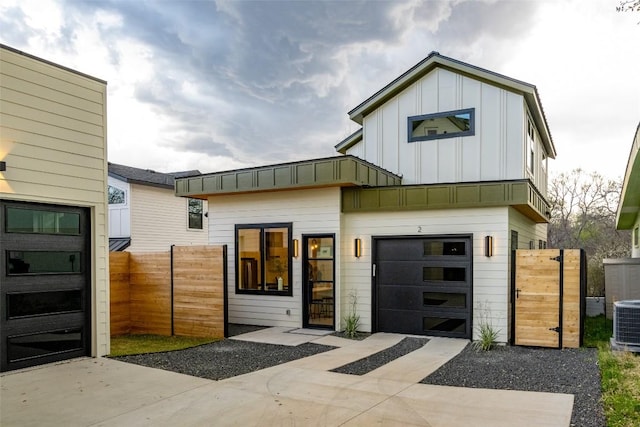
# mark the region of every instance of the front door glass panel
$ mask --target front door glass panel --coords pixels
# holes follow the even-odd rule
[[[305,288],[304,292],[306,317],[305,326],[324,328],[334,328],[334,276],[335,272],[334,251],[334,236],[305,236],[304,266]]]

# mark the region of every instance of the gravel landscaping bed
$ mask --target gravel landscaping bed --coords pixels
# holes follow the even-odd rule
[[[469,344],[461,353],[421,382],[427,384],[480,388],[565,393],[571,394],[575,396],[571,425],[583,427],[601,427],[606,425],[602,404],[600,403],[601,393],[601,383],[598,365],[597,349],[589,348],[559,350],[509,346],[499,347],[487,352],[477,352]]]
[[[127,356],[116,357],[113,359],[145,366],[162,369],[208,379],[219,380],[236,376],[266,368],[327,351],[336,347],[308,343],[293,347],[289,346],[259,343],[225,339],[220,341],[183,350]]]
[[[394,360],[420,348],[429,341],[425,338],[418,338],[408,337],[401,340],[398,344],[359,360],[332,370],[332,372],[356,375],[363,375],[376,369]]]

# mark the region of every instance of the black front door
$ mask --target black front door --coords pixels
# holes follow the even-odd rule
[[[2,302],[0,310],[0,370],[4,371],[42,364],[90,354],[90,336],[91,314],[90,293],[91,262],[89,240],[89,216],[86,209],[62,206],[0,201],[0,297]]]
[[[335,246],[335,235],[323,235],[303,235],[303,305],[304,327],[334,329],[335,274],[335,264],[334,260]]]

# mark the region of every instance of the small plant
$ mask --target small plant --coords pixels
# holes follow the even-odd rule
[[[491,321],[491,313],[488,301],[476,311],[479,313],[479,325],[477,328],[480,339],[473,342],[473,346],[476,351],[490,351],[495,345],[500,331],[494,328]]]
[[[350,307],[349,314],[344,318],[345,324],[345,335],[350,338],[355,338],[357,335],[357,331],[359,327],[360,317],[357,313],[356,307],[357,301],[357,296],[355,292],[353,292],[349,295],[350,303]]]

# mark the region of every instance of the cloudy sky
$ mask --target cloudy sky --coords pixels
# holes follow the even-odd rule
[[[0,42],[15,48],[108,81],[108,135],[109,161],[161,171],[196,169],[207,172],[335,155],[334,145],[359,127],[348,119],[347,112],[433,51],[537,85],[558,153],[550,168],[553,174],[581,167],[615,179],[623,174],[640,115],[640,12],[617,12],[620,0],[506,1],[248,1],[161,0],[157,1],[1,0],[0,5]]]

